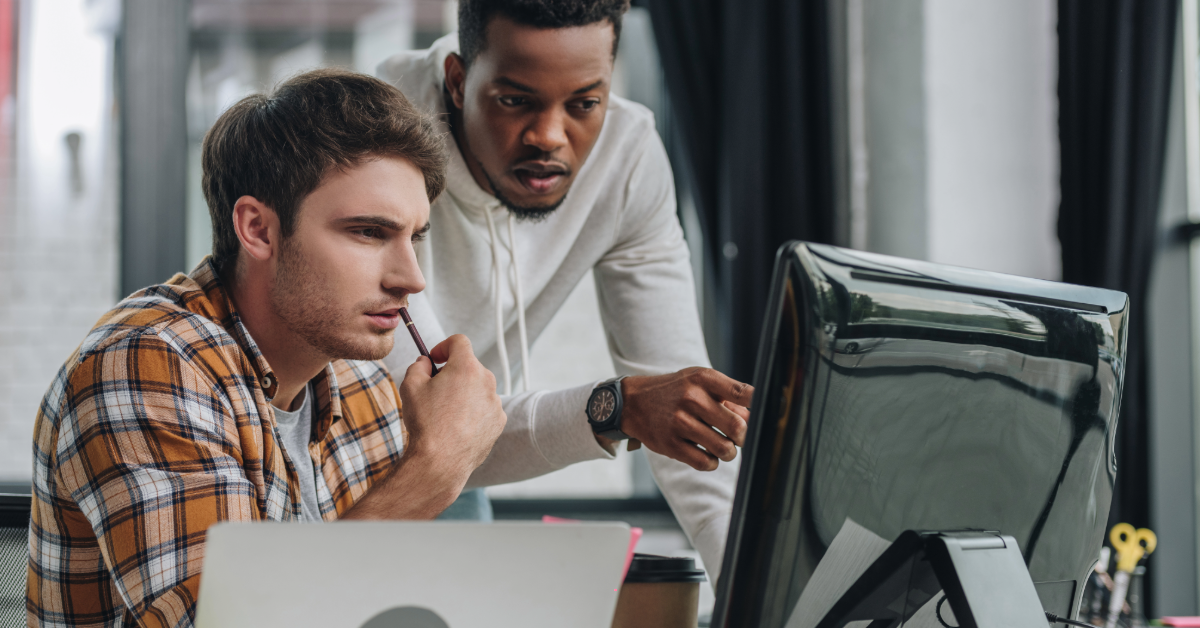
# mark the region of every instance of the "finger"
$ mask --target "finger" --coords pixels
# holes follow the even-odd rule
[[[705,369],[704,374],[701,380],[709,393],[718,399],[724,401],[729,401],[747,408],[751,406],[753,387],[733,379],[713,369]]]
[[[748,408],[729,401],[724,401],[720,404],[722,405],[742,418],[743,420],[748,422],[750,418],[750,412]]]
[[[670,456],[687,464],[698,471],[712,471],[718,468],[719,464],[719,460],[714,456],[707,452],[697,447],[692,443],[681,442],[679,447]]]
[[[692,414],[700,421],[718,430],[739,446],[743,446],[747,427],[746,419],[736,412],[706,395],[688,395],[687,401],[684,405],[684,409]],[[714,452],[720,456],[721,452]]]
[[[699,419],[693,418],[689,423],[688,427],[682,431],[686,432],[676,435],[701,446],[712,455],[726,462],[732,461],[737,456],[737,449],[734,442],[731,438],[716,431],[708,424]]]
[[[458,333],[447,338],[434,347],[430,352],[430,356],[436,363],[448,363],[454,355],[465,353],[466,354],[472,354],[472,348],[469,339],[464,335]]]
[[[429,381],[432,375],[430,359],[420,355],[417,360],[406,370],[404,378],[399,387],[402,397],[407,397],[412,390],[423,385]]]

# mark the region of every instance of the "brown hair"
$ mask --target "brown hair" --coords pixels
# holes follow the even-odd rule
[[[332,169],[352,167],[372,157],[392,156],[405,158],[423,173],[427,196],[431,202],[441,193],[445,182],[445,158],[443,140],[431,117],[419,111],[393,85],[366,75],[338,69],[321,69],[297,75],[266,93],[248,96],[225,111],[204,137],[202,152],[203,190],[210,212],[213,231],[213,260],[221,276],[232,272],[241,246],[233,226],[233,205],[240,196],[251,195],[277,212],[285,239],[295,232],[299,206]]]

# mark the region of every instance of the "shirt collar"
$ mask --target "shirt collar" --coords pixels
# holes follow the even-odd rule
[[[201,312],[216,321],[233,336],[242,350],[250,359],[254,372],[255,379],[269,402],[274,398],[278,389],[278,379],[245,326],[217,271],[211,256],[206,256],[189,274],[189,278],[197,284],[204,293],[207,301],[207,311]]]
[[[448,157],[446,190],[464,210],[478,212],[493,210],[501,206],[498,199],[481,188],[475,180],[455,139],[447,127],[446,141]]]
[[[254,375],[268,402],[273,399],[278,389],[278,380],[244,324],[225,288],[210,256],[206,256],[188,276],[204,291],[206,303],[201,306],[205,315],[216,321],[233,336],[245,354],[249,357],[255,371]],[[314,396],[312,401],[315,419],[314,432],[319,440],[324,438],[333,424],[342,419],[342,410],[340,402],[340,391],[335,373],[335,365],[331,362],[309,382]]]

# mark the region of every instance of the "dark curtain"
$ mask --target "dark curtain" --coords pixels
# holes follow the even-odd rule
[[[685,151],[713,278],[720,346],[711,351],[727,359],[716,365],[734,378],[748,382],[752,379],[776,248],[791,238],[831,244],[834,236],[834,194],[827,9],[825,0],[648,0],[676,125]]]
[[[1148,362],[1146,352],[1147,291],[1157,233],[1159,199],[1164,166],[1167,121],[1175,41],[1178,0],[1058,0],[1059,69],[1059,127],[1061,151],[1061,199],[1058,233],[1062,248],[1063,281],[1125,291],[1131,299],[1125,383],[1115,443],[1118,469],[1110,519],[1145,527],[1150,521],[1147,419]]]

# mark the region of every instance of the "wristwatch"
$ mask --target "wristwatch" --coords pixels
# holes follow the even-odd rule
[[[621,376],[603,382],[595,387],[589,398],[586,411],[588,421],[596,435],[612,440],[623,440],[631,438],[621,430],[623,402],[621,387],[621,383],[625,376]]]

